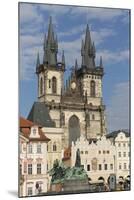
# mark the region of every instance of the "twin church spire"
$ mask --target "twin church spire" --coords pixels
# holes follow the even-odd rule
[[[44,52],[43,57],[43,64],[47,66],[58,67],[59,63],[65,70],[65,59],[64,50],[62,53],[61,63],[57,61],[58,46],[58,42],[57,35],[54,34],[53,26],[52,21],[52,17],[50,17],[48,29],[48,34],[44,36],[44,43],[43,48]],[[92,69],[96,68],[95,67],[95,60],[96,52],[94,42],[91,41],[91,37],[89,29],[89,27],[87,24],[85,39],[85,41],[83,40],[82,39],[81,52],[82,59],[81,68]],[[40,64],[39,54],[38,52],[37,58],[37,62],[36,66],[37,68]],[[102,60],[102,56],[100,59],[100,67],[103,67]],[[78,68],[78,65],[76,60],[76,68]]]
[[[44,49],[43,64],[47,64],[51,66],[55,66],[57,65],[57,61],[58,45],[57,36],[54,35],[52,20],[51,16],[50,18],[48,30],[48,33],[47,38],[45,34],[44,39]]]
[[[89,32],[89,27],[88,24],[86,30],[85,43],[82,39],[81,53],[82,59],[82,67],[89,68],[95,68],[95,56],[96,52],[94,43],[92,43],[91,39],[90,30]]]

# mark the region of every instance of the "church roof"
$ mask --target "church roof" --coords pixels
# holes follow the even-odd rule
[[[33,122],[42,126],[43,127],[55,127],[55,122],[53,121],[52,120],[50,116],[48,108],[45,104],[46,103],[40,102],[34,102],[34,103],[28,116],[27,119]]]

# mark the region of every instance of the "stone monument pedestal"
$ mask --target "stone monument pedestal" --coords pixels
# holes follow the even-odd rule
[[[65,180],[63,186],[63,191],[68,192],[83,191],[81,190],[85,191],[89,191],[89,186],[88,179],[75,179],[73,180]]]

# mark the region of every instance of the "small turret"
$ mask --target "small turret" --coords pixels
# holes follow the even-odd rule
[[[102,56],[100,56],[100,67],[103,68]]]
[[[36,67],[36,71],[37,71],[40,64],[39,51],[37,55]]]
[[[75,61],[75,73],[78,69],[78,66],[77,59]]]
[[[95,55],[96,51],[94,42],[93,41],[92,49],[92,53],[95,58]]]

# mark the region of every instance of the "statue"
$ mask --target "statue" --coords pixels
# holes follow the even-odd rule
[[[62,182],[64,178],[66,168],[65,170],[65,168],[63,164],[60,165],[59,160],[56,159],[54,162],[53,167],[49,172],[50,176],[52,176],[51,182],[54,183]]]
[[[81,150],[77,149],[76,154],[76,158],[75,167],[81,167],[81,160],[80,155],[80,151]]]

